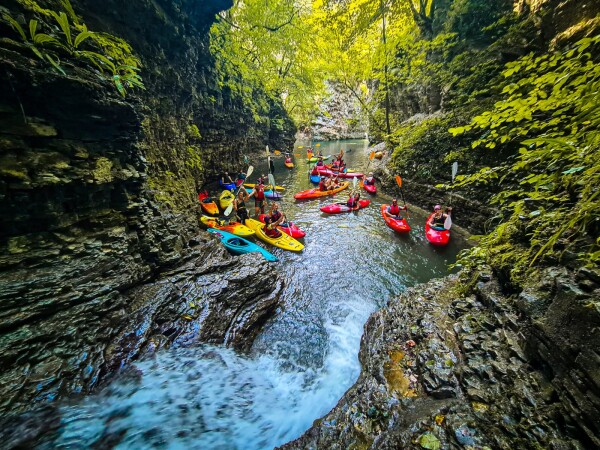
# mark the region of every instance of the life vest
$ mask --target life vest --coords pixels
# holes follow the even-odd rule
[[[373,185],[375,181],[374,178],[375,177],[367,177],[365,180],[365,184],[369,185]]]
[[[390,214],[395,215],[399,215],[400,211],[400,209],[398,205],[393,205],[393,204],[389,206],[388,210]]]
[[[258,200],[264,200],[265,197],[264,192],[264,188],[261,186],[257,186],[256,189],[256,197],[254,197]]]
[[[327,188],[324,181],[322,179],[319,183],[319,189],[320,191],[324,191],[328,189]]]
[[[441,213],[440,217],[433,216],[433,222],[434,226],[436,226],[440,227],[444,225],[445,219],[444,215],[445,214]]]
[[[271,218],[270,222],[273,223],[280,219],[282,217],[282,213],[278,210],[276,211],[275,211],[271,214]]]
[[[356,206],[356,202],[354,198],[352,197],[353,198],[349,198],[349,200],[347,202],[347,206],[351,208],[354,208]]]
[[[319,160],[316,164],[316,166],[322,167],[324,165],[323,161]]]
[[[246,209],[245,202],[246,201],[237,199],[237,211],[240,212],[245,211]]]

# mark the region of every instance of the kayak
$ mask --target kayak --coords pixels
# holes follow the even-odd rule
[[[321,177],[318,175],[310,175],[310,181],[315,184],[318,184],[320,181]]]
[[[381,213],[384,220],[387,226],[393,230],[399,233],[408,233],[411,229],[405,218],[401,218],[397,219],[387,214],[386,213],[387,209],[390,205],[384,203],[381,207]]]
[[[234,200],[235,196],[232,192],[228,190],[224,190],[219,197],[219,204],[222,209],[225,210],[231,203]]]
[[[208,194],[206,191],[205,192],[197,194],[201,204],[201,208],[206,214],[213,215],[219,215],[219,210],[217,205],[214,201]]]
[[[284,222],[280,225],[277,228],[281,231],[296,239],[305,237],[306,233],[291,221],[287,221],[289,222]],[[266,215],[264,214],[259,215],[259,220],[263,223],[265,223],[265,219]]]
[[[254,219],[248,218],[246,221],[246,225],[254,231],[256,237],[268,243],[285,250],[296,251],[298,252],[304,250],[304,245],[299,242],[290,236],[284,233],[277,237],[270,237],[266,235],[263,229],[264,225],[263,223]]]
[[[256,185],[257,184],[245,183],[244,184],[245,187],[254,188]],[[285,188],[281,186],[276,186],[275,189],[279,191],[285,190]],[[272,185],[264,185],[265,189],[272,189]]]
[[[280,200],[283,196],[283,195],[277,192],[275,192],[271,190],[265,190],[264,193],[265,197],[269,199],[276,200]],[[246,192],[251,193],[253,189],[251,188],[246,188]]]
[[[427,239],[432,245],[439,246],[443,246],[448,244],[450,237],[450,231],[446,230],[442,227],[430,227],[429,223],[434,214],[433,212],[427,219],[425,226],[425,234]]]
[[[285,168],[290,168],[290,169],[294,167],[294,164],[290,158],[289,158],[284,161]]]
[[[320,208],[321,211],[328,214],[335,214],[346,213],[351,212],[357,210],[347,206],[347,203],[333,203],[335,204],[326,205]],[[366,199],[360,199],[359,202],[359,209],[365,208],[370,204],[370,200]]]
[[[369,185],[365,183],[363,185],[364,190],[371,194],[376,194],[377,190],[375,184]]]
[[[251,236],[255,234],[253,230],[238,222],[231,222],[226,226],[223,221],[206,216],[200,216],[200,221],[205,225],[211,228],[222,230],[237,236]]]
[[[340,178],[346,178],[363,177],[363,173],[356,172],[352,172],[342,173],[335,172],[329,169],[322,169],[315,167],[311,173],[315,175],[319,174],[323,176],[329,176],[329,177],[337,175]]]
[[[313,157],[308,157],[307,161],[310,162],[315,162],[319,160],[321,158],[317,156],[311,156]],[[327,156],[323,156],[322,158],[324,161],[330,158],[332,156],[330,155],[325,155]]]
[[[349,186],[350,182],[344,182],[339,187],[332,190],[321,191],[317,188],[307,190],[296,193],[294,196],[295,199],[310,199],[334,195],[339,192],[345,189]]]
[[[236,183],[222,183],[220,179],[219,181],[219,186],[227,190],[235,190],[236,186]]]
[[[276,257],[261,247],[247,240],[222,230],[211,228],[207,231],[214,234],[218,237],[228,250],[235,254],[239,254],[252,253],[256,252],[261,254],[268,261],[279,261]]]

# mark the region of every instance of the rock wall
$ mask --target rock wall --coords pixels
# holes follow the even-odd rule
[[[597,353],[600,335],[599,312],[586,306],[600,293],[597,275],[589,272],[569,274],[562,269],[549,269],[533,284],[538,288],[516,296],[505,296],[497,280],[488,273],[480,272],[474,280],[475,288],[466,291],[455,277],[434,281],[411,289],[372,316],[366,324],[359,355],[362,371],[358,380],[327,415],[320,419],[300,438],[286,445],[281,449],[340,448],[386,449],[451,448],[539,448],[574,449],[598,447],[599,374],[600,364]]]
[[[108,32],[128,40],[141,60],[146,91],[131,90],[124,100],[112,84],[84,65],[62,61],[64,75],[38,59],[5,23],[0,24],[0,338],[0,415],[24,411],[67,395],[88,392],[110,374],[144,352],[167,345],[199,341],[222,342],[244,349],[274,308],[281,285],[269,265],[256,266],[251,257],[233,260],[198,233],[196,189],[223,169],[239,168],[242,153],[267,144],[282,145],[292,140],[294,130],[288,118],[283,133],[270,128],[269,116],[256,121],[249,110],[238,100],[220,91],[208,48],[207,31],[217,12],[232,5],[229,1],[90,1],[73,1],[74,8],[91,30]],[[34,17],[13,0],[5,3],[14,17]],[[280,117],[283,108],[270,98],[273,114]],[[57,9],[58,2],[49,1],[43,5]],[[254,283],[254,277],[271,282]]]

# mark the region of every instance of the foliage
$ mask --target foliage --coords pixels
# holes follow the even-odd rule
[[[138,73],[141,65],[139,59],[133,55],[131,47],[123,40],[106,33],[91,32],[75,13],[69,0],[59,0],[64,11],[58,12],[40,7],[38,3],[32,0],[18,0],[22,5],[38,16],[40,20],[36,19],[29,19],[29,39],[20,24],[8,14],[4,14],[3,18],[19,35],[26,45],[42,60],[51,64],[53,68],[61,73],[66,74],[61,65],[60,55],[72,62],[85,62],[87,66],[93,65],[102,73],[108,72],[111,80],[120,94],[125,98],[127,89],[135,87],[145,89],[142,80]],[[49,33],[38,33],[38,25],[43,22],[48,29]]]
[[[506,188],[492,199],[505,211],[506,222],[480,242],[480,248],[470,253],[470,258],[487,257],[496,253],[504,244],[521,244],[526,250],[521,252],[506,251],[504,257],[510,259],[514,277],[525,272],[524,268],[548,259],[559,257],[567,251],[576,253],[579,258],[591,266],[600,263],[599,215],[600,159],[598,153],[600,142],[600,67],[594,59],[600,49],[600,37],[581,39],[573,47],[562,52],[537,56],[531,54],[507,65],[503,73],[506,81],[502,89],[503,98],[490,110],[476,117],[468,125],[449,129],[453,136],[475,131],[480,136],[472,142],[471,148],[486,148],[495,152],[508,148],[517,154],[504,163],[494,167],[488,167],[468,176],[458,176],[454,186],[484,183],[500,183]],[[469,254],[461,261],[468,264]]]

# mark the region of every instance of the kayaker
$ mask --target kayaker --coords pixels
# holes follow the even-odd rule
[[[319,184],[319,189],[320,191],[324,191],[328,190],[328,185],[327,180],[325,176],[321,176],[321,178]]]
[[[240,171],[237,176],[236,184],[239,186],[241,184],[245,181],[246,177],[246,173],[245,173],[242,171]]]
[[[277,202],[271,203],[271,208],[269,216],[265,218],[265,224],[263,228],[267,236],[272,237],[277,237],[281,236],[281,232],[276,228],[285,220],[285,216],[279,211]]]
[[[329,181],[327,188],[330,190],[333,190],[339,187],[339,184],[338,177],[336,174],[336,176],[331,178]]]
[[[363,175],[363,183],[370,186],[375,184],[375,180],[373,174],[373,172],[370,172],[367,177]]]
[[[316,166],[320,167],[324,166],[323,158],[324,157],[320,156],[318,162],[317,160]]]
[[[245,189],[241,188],[236,198],[234,199],[233,204],[239,222],[245,225],[246,219],[249,218],[248,212],[246,208],[245,201],[249,200],[249,196]]]
[[[347,202],[347,206],[352,209],[355,210],[359,209],[359,207],[360,193],[356,192],[355,194],[351,193]]]
[[[249,195],[249,198],[254,196],[255,204],[255,214],[257,218],[260,214],[264,214],[264,200],[265,202],[264,186],[262,182],[262,178],[260,178],[258,183],[257,183],[252,191]]]
[[[228,172],[225,172],[223,176],[221,178],[221,184],[224,185],[230,183],[234,183]]]
[[[387,208],[385,212],[389,215],[398,218],[400,217],[400,211],[402,210],[407,211],[407,205],[400,207],[397,202],[397,198],[393,198],[392,201],[391,205]]]
[[[430,227],[437,229],[444,229],[444,223],[447,217],[451,214],[452,208],[450,207],[447,208],[447,213],[443,213],[440,204],[434,206],[434,213],[429,223]]]

